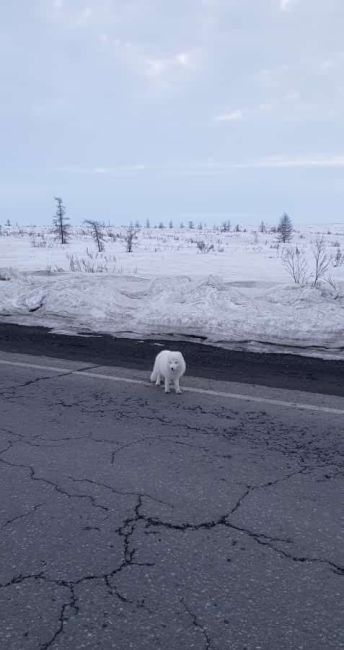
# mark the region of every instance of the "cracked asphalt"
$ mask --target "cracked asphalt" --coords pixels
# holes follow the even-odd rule
[[[343,617],[344,546],[343,541],[343,418],[337,414],[306,411],[270,404],[257,404],[220,396],[185,392],[182,396],[166,395],[153,386],[133,385],[73,374],[91,367],[97,373],[146,379],[145,371],[105,367],[78,362],[1,353],[1,359],[47,365],[47,370],[0,364],[0,648],[7,650],[75,650],[83,649],[150,650],[327,650],[344,648]],[[186,377],[183,384],[196,387],[233,391],[233,384]],[[326,404],[342,407],[344,399],[326,396]],[[271,396],[271,389],[254,386],[250,392]],[[320,396],[307,393],[307,401],[319,404]],[[61,372],[50,372],[48,365],[61,366]]]

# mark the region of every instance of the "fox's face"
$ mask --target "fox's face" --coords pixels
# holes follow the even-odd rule
[[[169,362],[169,367],[171,372],[174,373],[175,373],[177,369],[178,369],[180,364],[179,365],[179,360],[176,358],[172,358]]]

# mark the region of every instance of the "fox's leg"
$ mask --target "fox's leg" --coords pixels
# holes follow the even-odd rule
[[[161,382],[161,377],[159,373],[157,373],[156,382],[155,382],[157,386],[159,386]]]
[[[176,380],[175,378],[174,384],[175,390],[177,394],[181,394],[182,392],[182,391],[179,384],[179,378],[177,378]]]
[[[165,377],[165,393],[169,393],[170,391],[170,384],[169,379]]]

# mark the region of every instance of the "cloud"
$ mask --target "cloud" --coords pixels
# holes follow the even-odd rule
[[[263,158],[251,166],[270,168],[344,168],[344,155],[333,156],[320,156],[312,157],[286,158],[274,156]]]
[[[92,17],[93,12],[91,8],[87,6],[86,5],[79,13],[76,20],[76,25],[79,26],[86,26],[90,21]]]
[[[236,110],[226,113],[220,114],[216,116],[215,115],[214,121],[219,122],[232,122],[239,121],[243,119],[243,111],[241,110]]]
[[[183,165],[173,170],[176,173],[181,175],[204,176],[210,176],[225,175],[236,170],[263,169],[332,169],[340,169],[344,168],[344,155],[336,156],[311,156],[297,157],[269,156],[260,158],[250,161],[224,161],[222,162],[208,161],[201,163],[192,163],[187,165]]]
[[[269,156],[247,161],[217,161],[209,160],[167,164],[161,163],[155,164],[133,163],[114,165],[110,167],[100,166],[89,168],[84,168],[67,166],[59,169],[60,172],[113,177],[133,176],[144,173],[168,177],[208,177],[225,175],[236,170],[263,169],[344,169],[344,155],[329,156],[307,156],[299,157]]]
[[[64,173],[94,176],[105,176],[113,177],[117,176],[119,177],[135,175],[149,169],[147,165],[140,163],[129,163],[125,164],[118,164],[110,167],[102,166],[90,167],[66,166],[57,169],[56,171]]]
[[[97,167],[90,169],[88,173],[99,175],[104,175],[129,174],[143,171],[147,168],[146,165],[134,163],[135,164],[120,165],[109,168],[107,167]]]
[[[128,69],[134,74],[145,79],[156,87],[169,88],[181,79],[185,79],[199,70],[202,56],[202,52],[200,48],[183,49],[167,55],[165,52],[158,52],[147,44],[143,44],[137,41],[125,40],[118,37],[112,38],[106,30],[98,34],[97,38],[103,50],[115,59],[123,67]]]
[[[264,102],[258,105],[259,112],[260,111],[265,112],[271,112],[274,108],[274,103],[270,102]]]
[[[280,9],[282,12],[286,12],[291,10],[293,6],[297,3],[298,0],[280,0]]]
[[[99,16],[95,9],[87,5],[81,6],[76,3],[66,3],[65,0],[52,0],[50,7],[50,11],[47,12],[46,17],[49,21],[59,25],[61,27],[69,30],[74,29],[80,30],[93,27],[93,23],[96,23]]]
[[[283,83],[285,83],[286,76],[291,72],[291,66],[287,64],[283,64],[268,68],[262,68],[256,73],[255,77],[259,84],[269,90],[277,89]]]
[[[191,50],[187,51],[182,51],[170,56],[153,57],[145,55],[143,56],[144,66],[144,73],[146,77],[153,79],[158,79],[163,80],[173,76],[181,72],[189,70],[194,70],[197,66],[197,58],[198,52],[195,50]]]

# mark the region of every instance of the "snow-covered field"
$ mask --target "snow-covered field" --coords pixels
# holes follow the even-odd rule
[[[0,239],[0,320],[30,324],[48,325],[58,331],[88,333],[93,331],[133,336],[162,335],[204,337],[208,342],[236,347],[292,351],[344,358],[344,223],[323,227],[314,227],[294,232],[291,244],[278,244],[276,233],[250,228],[245,232],[224,232],[214,229],[140,229],[132,253],[126,252],[125,229],[105,228],[105,251],[99,254],[89,232],[81,228],[73,228],[69,244],[63,246],[57,243],[48,229],[36,228],[2,228]],[[307,264],[307,280],[301,284],[295,284],[282,261],[286,249],[296,250]],[[328,268],[314,287],[314,244],[321,239]],[[208,253],[200,251],[202,241]]]

